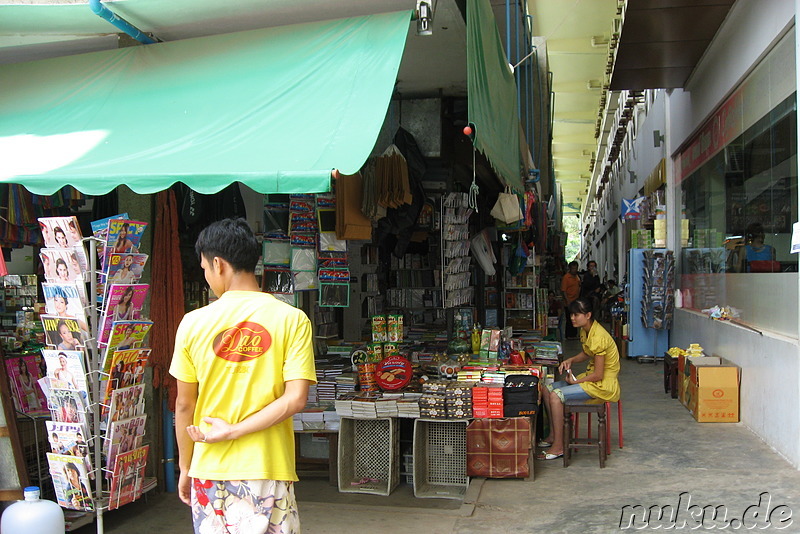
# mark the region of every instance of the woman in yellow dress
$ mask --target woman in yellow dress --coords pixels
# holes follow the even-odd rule
[[[620,389],[618,378],[620,367],[619,353],[616,344],[610,335],[595,318],[591,300],[583,297],[570,303],[569,310],[572,324],[579,329],[582,351],[576,355],[563,361],[559,366],[559,371],[566,374],[565,379],[540,388],[542,398],[550,418],[550,430],[548,436],[537,444],[541,447],[547,447],[536,458],[550,460],[563,457],[564,447],[563,424],[564,403],[568,400],[579,400],[600,399],[605,401],[616,402],[620,397]],[[576,376],[572,372],[572,364],[589,361],[586,371]]]

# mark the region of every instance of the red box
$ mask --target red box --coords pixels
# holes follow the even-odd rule
[[[486,418],[489,416],[489,412],[488,408],[474,405],[472,409],[473,414],[473,418],[479,419],[482,418]]]

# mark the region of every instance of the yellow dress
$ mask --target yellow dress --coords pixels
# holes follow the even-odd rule
[[[579,384],[589,396],[607,401],[616,402],[620,397],[620,388],[618,380],[620,365],[619,353],[615,342],[608,332],[598,322],[594,321],[587,336],[585,329],[580,328],[580,338],[584,353],[591,358],[587,366],[587,371],[577,376],[577,380],[589,375],[594,371],[595,356],[600,355],[604,356],[604,375],[600,381],[590,382],[583,382]]]

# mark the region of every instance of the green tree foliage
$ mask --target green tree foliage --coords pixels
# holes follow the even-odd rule
[[[569,262],[579,257],[581,245],[580,219],[573,214],[571,215],[564,215],[562,219],[563,227],[563,231],[567,233],[567,240],[565,248],[565,260]]]

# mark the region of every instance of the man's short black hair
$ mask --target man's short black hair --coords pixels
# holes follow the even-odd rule
[[[200,232],[195,245],[195,250],[199,260],[205,257],[208,262],[212,261],[214,257],[218,257],[228,262],[235,271],[255,272],[256,265],[261,254],[261,248],[254,234],[244,218],[220,220],[209,225]]]

